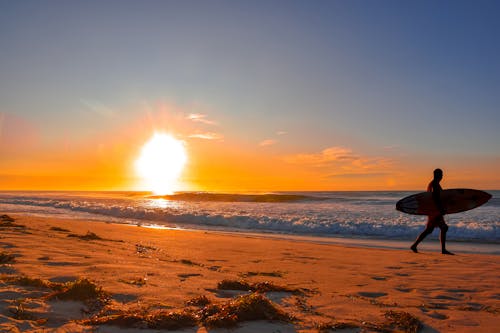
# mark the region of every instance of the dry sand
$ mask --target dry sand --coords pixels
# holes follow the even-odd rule
[[[500,325],[499,256],[474,254],[442,255],[436,251],[416,254],[409,251],[347,247],[289,240],[268,239],[245,235],[231,235],[212,232],[164,230],[97,222],[58,219],[16,215],[13,222],[4,217],[0,222],[0,247],[4,255],[14,254],[15,261],[0,265],[0,331],[5,332],[27,331],[38,332],[158,332],[154,329],[124,328],[107,325],[90,326],[83,321],[99,312],[83,302],[47,298],[54,291],[43,287],[24,286],[11,282],[14,277],[25,276],[58,282],[73,281],[86,276],[111,295],[110,302],[99,310],[114,314],[126,309],[132,312],[185,309],[187,300],[204,295],[213,303],[223,302],[245,292],[216,289],[221,280],[244,280],[251,283],[269,281],[277,285],[299,290],[299,292],[273,292],[265,294],[281,309],[296,318],[290,322],[253,321],[241,323],[229,332],[317,332],[319,325],[349,322],[359,327],[339,330],[341,332],[364,332],[391,331],[384,323],[388,311],[411,314],[423,324],[422,332],[497,332]],[[206,328],[199,324],[182,332],[228,332],[224,329]],[[85,235],[89,230],[104,240],[87,240],[67,235]]]

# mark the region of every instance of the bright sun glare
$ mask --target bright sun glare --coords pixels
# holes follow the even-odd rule
[[[172,194],[178,186],[178,180],[185,164],[187,159],[186,151],[183,142],[168,134],[162,133],[155,133],[151,139],[143,146],[140,155],[135,164],[136,170],[138,174],[144,182],[145,186],[156,194]]]

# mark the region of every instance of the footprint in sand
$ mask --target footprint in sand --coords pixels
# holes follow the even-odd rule
[[[387,277],[383,277],[375,276],[370,278],[374,279],[372,280],[381,281],[386,281],[387,279]]]
[[[405,293],[407,293],[415,291],[417,289],[411,288],[397,287],[399,288],[395,288],[395,290]]]
[[[450,317],[446,315],[435,311],[431,312],[426,314],[426,315],[432,318],[440,320],[445,320],[449,318]]]
[[[377,298],[382,297],[388,295],[387,293],[379,292],[358,292],[358,295],[363,297],[372,298]]]

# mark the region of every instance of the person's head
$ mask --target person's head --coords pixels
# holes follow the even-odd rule
[[[441,169],[437,168],[438,169],[435,169],[433,173],[434,175],[434,179],[439,181],[442,180],[443,176],[443,171]]]

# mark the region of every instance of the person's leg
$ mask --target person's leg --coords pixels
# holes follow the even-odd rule
[[[432,223],[428,223],[425,230],[419,235],[411,247],[410,247],[413,252],[418,253],[417,247],[419,243],[423,241],[427,235],[428,235],[432,233],[434,228],[431,224]]]
[[[454,254],[446,250],[446,234],[448,230],[448,226],[444,221],[444,219],[442,219],[442,223],[439,224],[440,232],[440,239],[442,251],[442,255],[443,254],[453,255]]]

